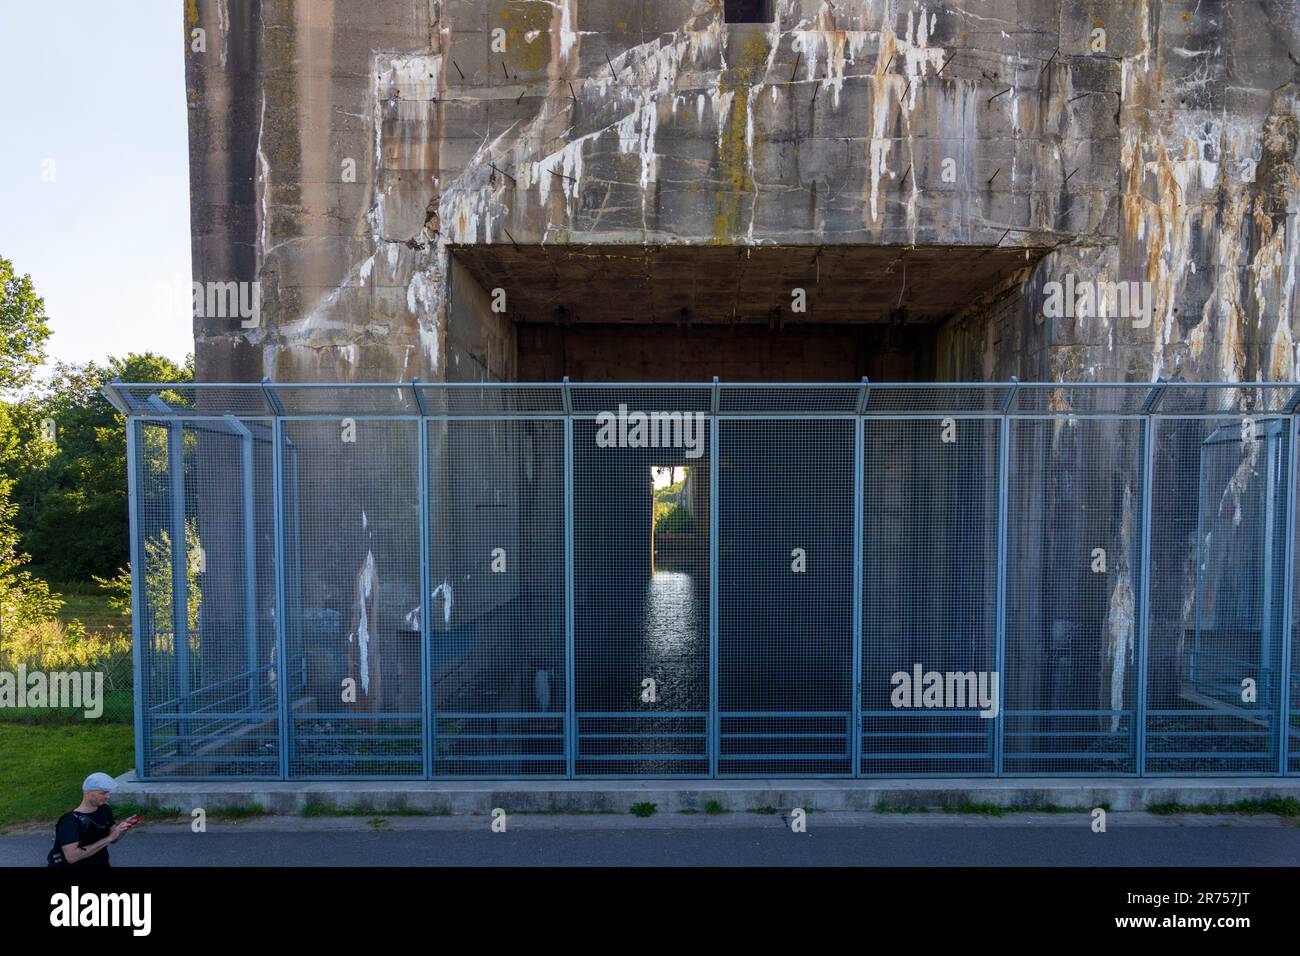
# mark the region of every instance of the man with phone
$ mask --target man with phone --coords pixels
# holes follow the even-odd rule
[[[116,842],[141,819],[139,815],[116,824],[109,803],[111,793],[115,787],[115,781],[107,773],[97,772],[87,777],[83,784],[83,799],[75,809],[64,814],[57,823],[54,844],[47,857],[49,867],[111,867],[108,846]]]

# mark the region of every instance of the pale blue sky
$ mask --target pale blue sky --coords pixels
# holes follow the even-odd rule
[[[0,254],[10,259],[19,273],[29,273],[44,300],[54,333],[48,347],[50,358],[79,362],[152,349],[179,361],[194,348],[188,304],[182,296],[161,295],[159,289],[179,285],[182,293],[190,280],[188,167],[182,6],[179,0],[0,0],[0,225]]]

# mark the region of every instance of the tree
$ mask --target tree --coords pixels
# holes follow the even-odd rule
[[[191,382],[192,371],[162,356],[147,353],[109,359],[105,365],[57,363],[49,379],[12,408],[15,430],[24,454],[6,460],[0,443],[0,468],[14,480],[16,501],[22,506],[16,522],[24,547],[47,578],[56,581],[83,581],[112,575],[128,561],[125,435],[123,418],[102,395],[101,387],[115,376],[127,381]]]
[[[44,345],[50,335],[43,299],[37,297],[29,276],[16,276],[11,260],[0,257],[0,391],[10,391],[22,388],[31,382],[35,370],[44,360]],[[14,524],[17,507],[10,499],[13,480],[4,476],[0,481],[0,648],[19,633],[54,616],[63,602],[50,593],[47,583],[33,576],[26,566],[28,559],[19,546],[19,536]],[[22,458],[23,450],[15,426],[16,417],[8,407],[0,406],[0,461],[12,462]]]
[[[0,390],[7,391],[22,387],[30,381],[34,372],[45,360],[44,346],[51,335],[43,299],[37,296],[29,275],[17,276],[11,261],[0,255]]]

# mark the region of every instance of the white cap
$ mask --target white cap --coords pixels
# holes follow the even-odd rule
[[[116,787],[115,780],[108,774],[101,772],[96,772],[89,775],[83,783],[83,791],[113,791]]]

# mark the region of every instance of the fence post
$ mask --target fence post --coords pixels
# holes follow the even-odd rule
[[[285,596],[286,566],[284,519],[284,483],[282,421],[278,414],[272,420],[273,508],[275,587],[275,620],[277,697],[279,705],[280,779],[289,779],[289,741],[292,735],[289,725],[289,687],[288,674],[290,663],[288,658],[286,624],[287,603]]]
[[[1139,539],[1139,577],[1135,607],[1135,656],[1137,663],[1135,717],[1135,771],[1138,776],[1145,776],[1147,732],[1147,674],[1149,651],[1152,516],[1155,426],[1153,417],[1164,391],[1165,379],[1159,378],[1142,405],[1140,501],[1138,529]],[[1201,504],[1198,498],[1197,507],[1199,516]]]
[[[134,740],[136,772],[138,779],[147,780],[146,755],[151,749],[147,742],[148,726],[146,712],[148,696],[145,681],[144,612],[145,608],[144,581],[146,570],[142,560],[140,543],[139,484],[137,475],[138,461],[137,433],[141,426],[138,420],[128,417],[126,424],[126,448],[128,495],[129,549],[131,574],[131,605],[134,718],[135,729]],[[149,647],[152,652],[152,634]]]
[[[436,744],[436,711],[434,704],[431,669],[431,594],[432,580],[431,557],[431,512],[429,466],[428,420],[418,378],[411,383],[420,415],[418,422],[418,493],[419,551],[420,622],[421,720],[423,774],[426,779],[432,778],[434,769],[434,748]]]
[[[575,649],[574,492],[574,463],[573,454],[574,428],[573,409],[568,376],[563,378],[564,436],[563,492],[564,534],[564,615],[565,667],[565,704],[564,721],[566,778],[575,778],[578,737],[575,678],[576,667]]]
[[[189,710],[190,674],[188,619],[188,562],[186,532],[184,425],[180,422],[174,422],[168,426],[168,454],[172,589],[173,658],[178,713],[183,713]],[[189,754],[189,720],[178,716],[178,753]]]
[[[1297,493],[1296,471],[1297,467],[1297,436],[1300,420],[1296,413],[1300,402],[1300,389],[1296,389],[1285,406],[1287,467],[1282,485],[1284,491],[1286,520],[1282,619],[1282,642],[1279,681],[1279,774],[1286,775],[1289,770],[1289,748],[1292,682],[1291,678],[1293,633],[1292,622],[1294,594]]]
[[[856,778],[861,774],[862,688],[864,556],[864,482],[865,426],[864,415],[869,395],[869,381],[864,375],[857,402],[854,424],[854,494],[851,595],[852,623],[851,680],[851,722],[849,740],[851,756],[851,775]]]
[[[719,509],[720,464],[719,441],[720,430],[719,423],[720,393],[719,378],[715,375],[712,380],[710,430],[709,528],[709,591],[708,614],[709,653],[709,715],[707,725],[707,734],[710,778],[717,778],[720,760],[720,711],[718,698],[719,676],[718,650],[719,646],[718,623]]]
[[[260,695],[257,609],[256,528],[254,439],[251,431],[233,415],[227,414],[224,419],[240,440],[239,460],[240,472],[241,537],[243,563],[244,621],[248,700],[247,705],[251,718],[260,712]]]
[[[1008,513],[1010,420],[1009,415],[1019,384],[1017,378],[1013,376],[1008,390],[1000,405],[998,456],[997,551],[994,672],[998,675],[999,698],[997,715],[994,721],[994,774],[1001,777],[1004,766],[1005,690],[1004,669],[1005,665],[1008,543]]]

